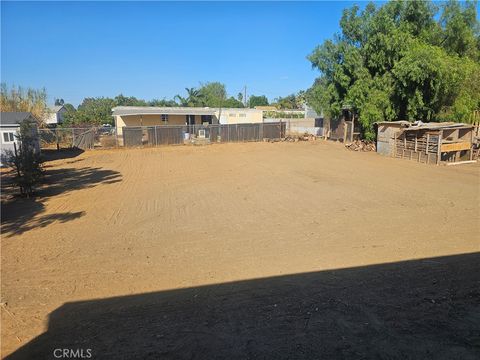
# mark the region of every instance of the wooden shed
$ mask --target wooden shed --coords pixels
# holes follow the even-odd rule
[[[383,154],[399,158],[404,158],[425,163],[432,163],[439,164],[443,162],[448,163],[457,163],[463,161],[471,161],[473,157],[474,127],[470,125],[458,123],[424,123],[420,122],[412,123],[401,121],[400,122],[384,123],[378,123],[377,138],[377,151]]]
[[[377,143],[376,145],[377,153],[387,156],[392,156],[394,147],[394,134],[398,132],[401,129],[409,126],[411,124],[407,121],[397,121],[393,122],[377,122]]]

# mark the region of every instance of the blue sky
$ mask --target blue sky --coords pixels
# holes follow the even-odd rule
[[[315,47],[337,31],[342,9],[351,6],[354,2],[246,2],[181,2],[177,3],[159,2],[1,2],[1,77],[3,82],[34,88],[45,87],[51,100],[61,98],[77,106],[84,97],[103,96],[112,97],[120,93],[146,99],[172,97],[177,94],[184,94],[184,87],[196,87],[200,82],[217,81],[225,83],[229,94],[235,96],[246,85],[248,94],[265,95],[271,99],[308,88],[318,74],[311,66],[306,57]]]

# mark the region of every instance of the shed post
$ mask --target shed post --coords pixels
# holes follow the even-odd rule
[[[473,160],[473,151],[474,135],[474,128],[472,128],[471,131],[471,139],[470,156],[470,160]]]
[[[354,125],[354,114],[352,111],[352,118],[351,127],[350,142],[353,142]]]
[[[438,136],[437,147],[438,145],[437,152],[437,160],[436,164],[438,165],[440,164],[441,156],[441,145],[443,134],[443,130],[441,131],[439,131]]]
[[[430,139],[430,135],[431,134],[427,133],[426,142],[426,154],[427,158],[426,160],[426,164],[430,163],[429,162],[430,155],[428,149]]]
[[[394,132],[393,135],[394,136],[393,157],[396,158],[397,156],[396,142],[397,138],[397,132]]]

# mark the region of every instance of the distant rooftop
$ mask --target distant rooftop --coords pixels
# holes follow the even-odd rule
[[[142,115],[160,115],[164,114],[177,115],[215,115],[219,108],[201,107],[146,107],[124,106],[117,106],[112,109],[114,117],[115,116]],[[254,112],[259,110],[247,108],[221,108],[222,112],[229,111],[241,111]]]
[[[30,117],[33,117],[31,113],[29,112],[1,112],[0,115],[0,125],[17,125],[19,124]]]
[[[64,107],[63,105],[59,105],[57,106],[49,106],[48,109],[53,112],[55,113],[59,111],[60,109]]]

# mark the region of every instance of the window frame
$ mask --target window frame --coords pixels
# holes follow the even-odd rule
[[[12,131],[10,130],[8,131],[2,131],[2,143],[5,144],[11,144],[15,143],[15,137],[16,131]],[[5,135],[9,136],[8,137],[8,140],[5,140]]]

